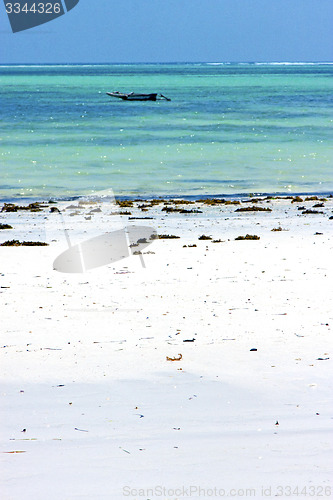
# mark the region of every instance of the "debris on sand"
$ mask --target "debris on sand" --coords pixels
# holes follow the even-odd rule
[[[182,354],[178,354],[178,356],[174,357],[170,357],[166,356],[166,360],[169,361],[180,361],[182,358]]]
[[[163,234],[162,235],[158,235],[158,238],[161,239],[179,239],[180,237],[175,235]]]
[[[254,235],[246,234],[246,236],[239,236],[234,239],[236,240],[258,240],[261,238],[257,235]]]
[[[49,206],[43,203],[35,202],[25,206],[21,206],[11,203],[4,203],[4,205],[1,210],[1,212],[12,212],[23,211],[38,212],[42,211],[42,208],[45,208]]]
[[[21,246],[48,246],[48,243],[35,241],[36,242],[28,241],[21,242],[18,240],[8,240],[0,244],[0,246],[16,246],[14,247]]]
[[[265,212],[272,212],[272,209],[268,208],[269,207],[265,208],[257,206],[251,206],[247,207],[242,207],[235,210],[235,212],[260,212],[258,211]]]
[[[302,214],[322,214],[325,212],[314,210],[309,209],[302,211]]]

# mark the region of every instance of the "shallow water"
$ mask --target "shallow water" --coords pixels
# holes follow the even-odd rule
[[[180,195],[185,196],[248,193],[333,192],[332,120],[332,64],[200,64],[0,66],[1,103],[0,180],[0,195],[1,199],[72,196],[111,187],[118,196]],[[108,97],[105,92],[114,91],[160,92],[171,98],[171,102],[125,102]]]

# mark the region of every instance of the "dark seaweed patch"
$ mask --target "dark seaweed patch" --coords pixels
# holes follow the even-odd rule
[[[303,202],[303,199],[301,197],[297,196],[295,196],[294,198],[293,196],[291,203]]]
[[[16,246],[14,247],[21,246],[48,246],[48,243],[42,242],[37,242],[27,241],[21,242],[18,240],[8,240],[1,244],[0,245],[1,246]]]
[[[212,237],[210,236],[204,235],[202,235],[197,239],[202,240],[212,240]]]
[[[273,210],[267,207],[268,208],[266,208],[254,206],[250,206],[252,207],[242,207],[235,210],[235,212],[260,212],[258,211],[266,212],[270,212]]]
[[[4,203],[4,205],[1,210],[1,212],[12,212],[23,211],[38,212],[42,211],[43,206],[45,208],[49,206],[47,205],[36,202],[35,202],[25,206],[21,206],[11,203]]]
[[[247,234],[246,236],[239,236],[234,239],[237,240],[259,240],[260,238],[259,236],[255,235],[251,235]]]
[[[314,210],[309,209],[302,211],[302,214],[322,214],[325,212]]]
[[[165,234],[163,235],[158,235],[157,238],[162,239],[178,239],[181,237],[174,235]],[[151,239],[153,239],[152,237]]]

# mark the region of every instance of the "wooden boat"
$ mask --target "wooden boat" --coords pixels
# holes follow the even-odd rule
[[[116,92],[107,92],[106,94],[110,96],[110,97],[114,97],[119,98],[123,100],[134,101],[154,101],[164,99],[168,101],[172,100],[170,99],[165,96],[161,94],[154,93],[146,94],[141,94],[132,92],[130,93],[123,93],[115,91]]]

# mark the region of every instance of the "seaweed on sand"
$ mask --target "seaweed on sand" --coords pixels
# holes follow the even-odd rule
[[[158,235],[157,238],[162,239],[179,239],[180,237],[175,235],[163,234],[162,235]]]
[[[257,235],[251,235],[247,234],[246,236],[239,236],[234,239],[236,240],[258,240],[261,238]]]
[[[273,209],[266,207],[268,208],[259,207],[255,206],[252,206],[248,207],[242,207],[235,210],[235,212],[260,212],[258,211],[265,212],[271,212],[272,210]]]
[[[42,211],[43,206],[44,208],[48,207],[48,205],[37,202],[33,202],[26,206],[22,206],[11,203],[4,203],[3,208],[2,206],[1,212],[12,212],[23,211],[38,212]]]
[[[129,208],[133,207],[133,201],[129,200],[118,200],[116,201],[117,205],[118,205],[122,208]]]
[[[21,246],[48,246],[48,243],[35,241],[36,242],[28,241],[21,242],[18,240],[8,240],[1,244],[0,245],[1,246],[16,246],[14,247]]]
[[[202,203],[206,205],[212,206],[224,204],[222,205],[240,205],[240,201],[236,200],[227,200],[223,198],[210,198],[208,199],[202,199],[196,200],[199,202],[197,203]]]
[[[315,210],[308,209],[303,211],[302,210],[302,214],[324,214],[324,212]]]

